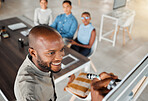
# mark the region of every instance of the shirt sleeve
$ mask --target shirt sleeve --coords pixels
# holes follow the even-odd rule
[[[50,14],[49,27],[52,23],[52,19],[53,21],[52,14],[52,10]]]
[[[34,24],[35,26],[39,25],[39,21],[38,17],[37,13],[38,15],[38,9],[35,9],[34,18]]]
[[[52,13],[50,16],[49,25],[53,24],[52,23]]]
[[[77,29],[78,25],[78,23],[76,19],[72,22],[72,24],[70,30],[68,33],[61,33],[62,37],[65,38],[65,37],[71,39],[72,39]]]
[[[28,82],[29,83],[24,84],[26,85],[21,87],[23,87],[20,92],[23,100],[16,99],[19,101],[41,101],[40,92],[37,91],[39,90],[35,90],[35,88],[33,84]],[[39,89],[39,88],[38,87],[38,89]]]
[[[35,96],[30,95],[26,96],[24,99],[23,97],[23,101],[40,101],[38,100],[34,97]]]
[[[55,20],[54,21],[50,26],[56,29],[57,29],[58,16],[57,16]]]

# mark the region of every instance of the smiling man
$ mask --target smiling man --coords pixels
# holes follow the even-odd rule
[[[54,84],[52,73],[56,73],[60,71],[61,69],[61,62],[64,55],[64,44],[61,36],[57,31],[50,27],[44,26],[37,26],[33,28],[32,29],[29,34],[29,53],[23,63],[19,69],[15,82],[14,89],[15,94],[17,101],[56,101],[55,85]]]

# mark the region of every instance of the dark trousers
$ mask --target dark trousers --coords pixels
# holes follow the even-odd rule
[[[87,57],[89,54],[91,50],[91,47],[90,49],[88,48],[81,47],[76,45],[72,45],[71,48],[83,55]],[[76,37],[75,41],[80,44],[83,44],[81,43],[77,40],[77,39]]]

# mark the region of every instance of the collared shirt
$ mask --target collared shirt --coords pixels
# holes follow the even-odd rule
[[[27,56],[23,63],[19,69],[19,70],[17,74],[14,87],[14,91],[16,98],[17,101],[55,101],[54,89],[53,85],[51,72],[43,72],[38,69]]]
[[[52,24],[51,27],[55,28],[61,35],[63,38],[67,38],[72,39],[77,29],[78,25],[76,18],[72,15],[72,12],[70,15],[62,14],[58,15],[55,20]]]

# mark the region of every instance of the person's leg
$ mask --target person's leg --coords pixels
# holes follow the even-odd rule
[[[80,47],[76,45],[72,45],[71,48],[78,52],[80,51]],[[77,38],[73,41],[77,41],[75,42],[80,43],[77,39]]]
[[[85,48],[81,48],[79,53],[87,57],[89,54],[91,50],[92,49]]]
[[[79,52],[79,46],[73,45],[72,44],[71,49],[72,49],[78,52]]]

